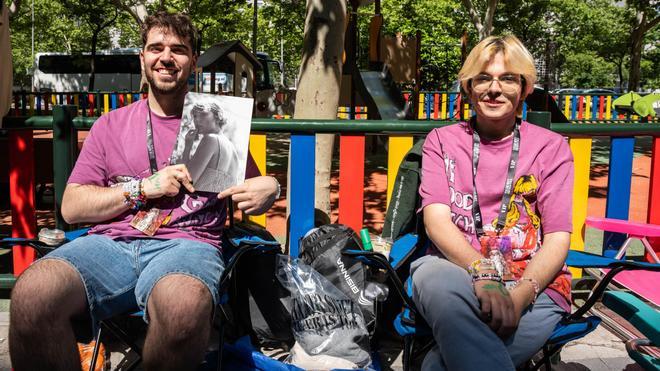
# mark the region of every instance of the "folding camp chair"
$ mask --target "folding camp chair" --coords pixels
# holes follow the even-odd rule
[[[616,275],[625,271],[660,271],[660,264],[639,262],[609,258],[577,251],[570,251],[567,260],[567,265],[578,268],[605,268],[609,271],[594,288],[585,303],[574,312],[564,317],[556,327],[551,336],[541,350],[542,354],[541,358],[528,366],[529,370],[537,370],[544,364],[549,371],[551,357],[558,353],[565,344],[573,340],[581,338],[595,329],[602,320],[597,316],[586,314],[602,296],[609,284]],[[394,328],[404,339],[404,351],[403,356],[404,370],[411,370],[411,359],[417,354],[415,347],[417,337],[428,340],[432,333],[417,310],[412,299],[412,287],[411,280],[408,276],[405,281],[401,279],[406,272],[397,271],[396,267],[407,266],[404,259],[410,259],[417,256],[426,249],[425,244],[418,244],[416,235],[408,234],[395,241],[389,259],[378,252],[351,250],[344,253],[361,260],[366,264],[385,270],[394,291],[400,295],[404,305],[402,311],[395,319]],[[432,344],[427,341],[421,349],[426,350]]]
[[[214,325],[218,333],[218,345],[217,370],[222,368],[222,355],[224,331],[224,324],[227,319],[228,315],[222,306],[227,300],[226,290],[235,272],[237,264],[243,259],[260,254],[281,253],[281,246],[266,230],[253,224],[243,223],[234,223],[232,206],[229,206],[229,227],[223,233],[223,246],[225,255],[226,265],[220,280],[220,289],[223,293]],[[90,363],[90,369],[94,369],[100,350],[100,346],[106,331],[109,332],[122,342],[127,345],[137,357],[122,368],[128,370],[134,369],[141,361],[141,347],[137,345],[132,336],[123,329],[121,324],[115,318],[101,321],[94,336],[95,344]],[[15,245],[22,245],[34,248],[39,259],[63,244],[86,234],[89,229],[81,229],[65,233],[65,239],[59,246],[50,246],[38,239],[16,238],[8,238],[0,239],[0,248],[9,248]],[[134,312],[119,317],[142,317],[142,312]]]

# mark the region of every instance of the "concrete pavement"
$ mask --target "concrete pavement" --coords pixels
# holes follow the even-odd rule
[[[602,326],[584,338],[570,343],[561,351],[561,362],[552,369],[563,371],[581,371],[586,370],[601,371],[632,371],[643,370],[626,354],[624,343]],[[8,352],[8,342],[7,337],[8,333],[9,313],[3,310],[0,314],[0,371],[11,370]],[[401,370],[399,357],[393,365],[393,370]]]

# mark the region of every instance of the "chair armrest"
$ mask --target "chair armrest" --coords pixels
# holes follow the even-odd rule
[[[579,251],[571,250],[569,252],[566,264],[573,267],[584,268],[605,268],[610,269],[595,287],[589,297],[582,306],[569,316],[572,320],[582,317],[601,297],[609,284],[618,273],[625,270],[637,270],[660,271],[660,264],[614,259]]]
[[[406,305],[412,310],[416,312],[416,307],[410,296],[406,292],[403,284],[386,257],[382,254],[374,251],[354,250],[342,250],[342,255],[353,257],[370,266],[374,266],[381,269],[384,269],[388,278],[392,283],[394,288]]]
[[[33,248],[39,257],[43,257],[44,256],[55,249],[61,245],[52,246],[48,245],[41,241],[37,239],[17,238],[5,238],[0,240],[0,248],[11,248],[16,245],[29,246]]]

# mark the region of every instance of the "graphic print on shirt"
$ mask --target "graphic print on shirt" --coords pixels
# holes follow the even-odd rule
[[[223,224],[224,220],[214,208],[220,202],[215,195],[204,192],[192,195],[188,193],[181,193],[174,197],[164,197],[157,200],[152,200],[148,203],[148,207],[156,207],[168,213],[168,217],[164,220],[163,225],[168,225],[175,228],[182,228],[198,226],[219,226]],[[124,175],[119,175],[109,181],[109,186],[119,186],[123,183],[135,179],[135,177]],[[150,173],[146,168],[137,177],[144,179]]]
[[[541,220],[536,211],[537,192],[539,183],[533,174],[520,176],[515,183],[512,195],[508,204],[505,226],[500,235],[510,236],[513,263],[510,268],[511,274],[519,280],[531,258],[541,248]],[[570,297],[570,275],[561,274],[547,286],[567,297]],[[486,232],[487,235],[495,235],[495,228],[498,222],[495,217]]]
[[[471,213],[473,202],[473,197],[472,193],[463,193],[456,190],[454,185],[455,181],[455,160],[444,154],[444,162],[449,186],[450,196],[450,206],[455,207],[465,212],[463,213],[458,213],[454,212],[452,207],[451,216],[451,220],[457,227],[463,231],[467,240],[471,243],[472,237],[475,233],[475,229],[474,220]]]

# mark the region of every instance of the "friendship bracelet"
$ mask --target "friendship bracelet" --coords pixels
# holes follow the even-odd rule
[[[481,274],[473,275],[472,278],[473,283],[478,281],[485,280],[495,281],[501,283],[503,278],[499,275],[495,273],[479,273]]]
[[[483,258],[476,260],[469,265],[467,269],[468,273],[473,276],[477,274],[482,270],[496,270],[494,264],[491,259]]]

